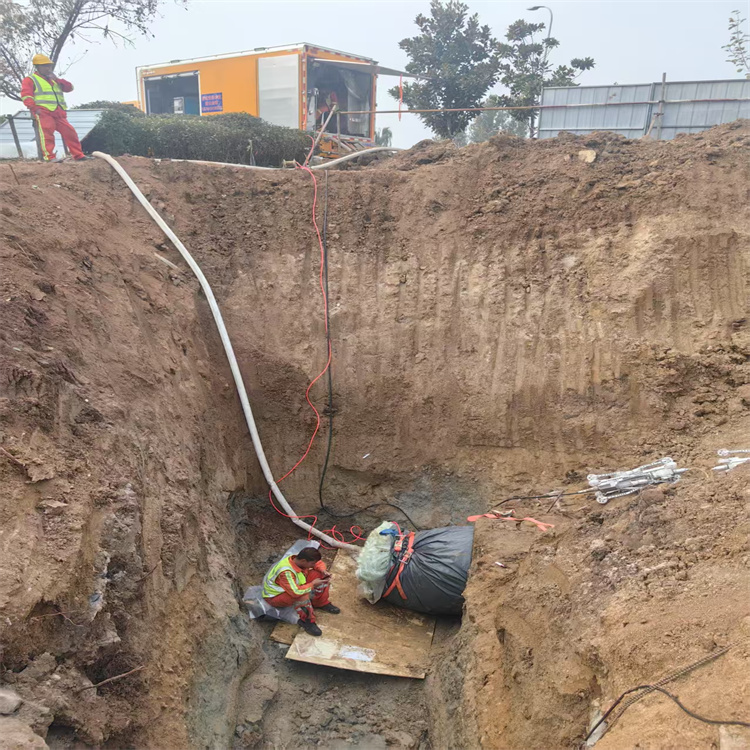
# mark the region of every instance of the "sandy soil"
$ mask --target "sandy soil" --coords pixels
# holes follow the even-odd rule
[[[551,536],[484,525],[462,630],[446,644],[425,689],[345,677],[336,699],[352,711],[323,725],[334,698],[322,689],[339,678],[286,665],[242,613],[238,595],[294,533],[266,508],[262,481],[207,306],[192,277],[159,261],[181,262],[105,163],[1,166],[0,389],[0,547],[1,679],[26,699],[17,718],[53,742],[115,747],[216,747],[348,742],[455,747],[572,747],[585,733],[591,711],[634,683],[654,679],[743,633],[747,585],[747,472],[724,478],[693,472],[675,490],[581,508],[565,504]],[[428,142],[387,162],[330,174],[327,180],[335,418],[333,452],[323,497],[340,512],[394,497],[423,527],[455,523],[515,493],[579,486],[587,473],[631,466],[665,455],[705,470],[719,447],[750,447],[748,125],[736,124],[666,143],[630,142],[604,134],[534,143],[503,137],[464,150]],[[300,173],[263,173],[124,158],[124,165],[200,261],[222,305],[274,470],[279,476],[301,456],[314,424],[303,391],[326,361],[310,177]],[[671,705],[652,696],[629,710],[599,745],[604,748],[655,747],[667,735],[684,748],[719,742],[717,730],[693,725]],[[747,715],[746,652],[738,648],[683,684],[680,697],[707,715]],[[322,438],[283,488],[299,512],[315,510],[325,447]],[[312,710],[299,734],[284,727],[298,702]],[[143,664],[143,670],[100,689],[80,689]],[[357,518],[367,528],[383,515],[378,511]],[[321,383],[312,394],[322,408],[326,397]],[[507,574],[493,562],[511,559]]]

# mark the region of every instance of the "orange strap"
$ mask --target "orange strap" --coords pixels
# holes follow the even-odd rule
[[[407,547],[406,551],[399,559],[399,567],[391,584],[381,597],[386,598],[396,587],[402,599],[406,600],[407,597],[400,583],[400,576],[404,567],[409,561],[412,555],[413,551],[415,533],[411,531],[408,535],[397,538],[394,548],[394,552],[400,553],[403,547],[404,538],[407,540]]]
[[[484,514],[471,516],[467,518],[467,521],[474,522],[481,518],[487,518],[496,520],[520,522],[525,521],[535,524],[541,531],[545,532],[554,527],[554,524],[539,521],[530,517],[518,518],[500,515],[501,514],[497,511]]]

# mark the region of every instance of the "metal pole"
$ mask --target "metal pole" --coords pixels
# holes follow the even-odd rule
[[[530,11],[535,11],[545,9],[549,12],[550,20],[545,42],[540,74],[542,86],[540,90],[540,104],[543,88],[544,78],[549,52],[549,47],[548,43],[551,37],[551,33],[553,24],[553,10],[547,6],[533,6],[526,9]],[[538,136],[538,132],[534,132],[537,125],[538,114],[533,110],[529,112],[529,137],[533,139]]]
[[[307,165],[319,143],[330,121],[337,110],[337,105],[334,105],[330,112],[315,140],[306,160],[304,164]]]
[[[41,144],[41,138],[39,130],[41,126],[39,120],[30,113],[35,139],[37,150],[37,155],[40,160],[44,160],[44,155]]]
[[[662,76],[661,90],[660,92],[659,107],[657,115],[658,116],[657,131],[657,140],[661,140],[665,99],[666,81],[666,72],[664,72]]]
[[[7,117],[11,131],[14,142],[16,147],[19,158],[23,158],[23,153],[18,136],[14,120],[14,116],[9,114]]]

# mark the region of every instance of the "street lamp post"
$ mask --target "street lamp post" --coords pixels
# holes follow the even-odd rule
[[[537,11],[542,9],[546,9],[549,13],[550,17],[550,20],[548,29],[547,40],[550,38],[552,29],[553,19],[553,12],[548,6],[538,5],[527,8],[527,10],[532,11]]]
[[[546,9],[549,12],[550,18],[546,40],[548,43],[551,36],[553,21],[553,10],[547,6],[541,5],[535,5],[526,9],[530,11],[537,11],[542,9]],[[543,78],[549,52],[549,46],[546,42],[545,46],[543,59],[541,77]],[[530,137],[534,139],[535,135],[534,131],[535,119],[534,113],[532,110],[530,121]],[[540,98],[541,96],[541,89],[540,91]]]

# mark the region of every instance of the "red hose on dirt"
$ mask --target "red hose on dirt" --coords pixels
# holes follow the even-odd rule
[[[312,222],[317,237],[320,251],[320,261],[319,284],[323,299],[324,309],[325,331],[328,335],[328,297],[326,293],[324,281],[324,265],[325,249],[316,216],[318,193],[317,181],[311,169],[305,165],[296,164],[297,168],[310,174],[313,184]],[[326,373],[331,366],[332,358],[332,349],[330,337],[326,336],[327,342],[327,358],[325,366],[321,371],[309,384],[305,393],[305,398],[308,404],[315,414],[316,422],[315,428],[304,453],[291,469],[286,472],[283,476],[275,481],[277,485],[292,474],[306,458],[320,429],[321,420],[320,414],[310,398],[310,392],[312,388]],[[313,519],[312,526],[314,528],[319,518],[313,514],[302,516],[291,516],[278,509],[273,500],[273,493],[269,490],[269,499],[272,506],[277,513],[288,518],[307,519]],[[346,543],[344,535],[334,527],[323,531],[337,541]],[[355,525],[349,528],[354,541],[364,540],[363,531],[361,527]],[[307,535],[311,539],[312,531]],[[326,548],[331,548],[321,543]]]

